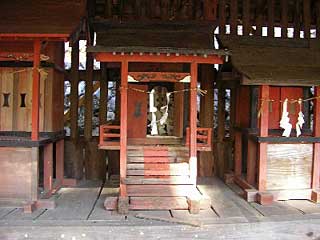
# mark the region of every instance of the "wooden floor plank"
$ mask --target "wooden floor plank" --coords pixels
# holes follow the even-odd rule
[[[188,206],[187,201],[185,197],[130,197],[130,204],[129,206],[130,210],[162,210],[181,209],[188,209]]]
[[[287,204],[297,209],[306,214],[320,214],[320,205],[318,204],[316,204],[307,200],[290,200],[286,201]]]
[[[204,178],[198,183],[198,187],[200,191],[211,199],[211,204],[213,208],[216,212],[221,218],[236,218],[234,217],[245,218],[248,216],[256,217],[260,214],[246,203],[241,201],[241,198],[238,196],[222,182],[216,178]]]
[[[119,190],[119,188],[109,188],[105,187],[103,189],[95,207],[91,214],[89,218],[89,220],[94,221],[106,220],[110,221],[114,221],[125,220],[125,216],[121,215],[118,214],[117,211],[107,211],[104,206],[104,202],[107,197],[114,197],[118,196]]]
[[[0,220],[1,220],[6,216],[12,212],[15,211],[16,208],[10,208],[4,207],[0,207]]]
[[[37,209],[31,213],[24,213],[22,208],[17,208],[12,212],[4,217],[3,220],[35,220],[47,210],[44,209]]]
[[[271,205],[261,205],[257,203],[250,203],[250,204],[266,217],[276,216],[287,215],[302,215],[302,212],[292,207],[285,202],[283,201],[278,201],[276,202],[275,202]]]
[[[184,219],[189,220],[187,219],[193,220],[197,220],[205,222],[209,220],[216,219],[218,219],[219,218],[215,212],[211,209],[206,209],[208,210],[200,210],[200,213],[198,214],[189,214],[191,213],[187,210],[173,210],[171,211],[174,218]]]
[[[171,177],[165,176],[154,176],[147,178],[146,178],[143,176],[128,176],[124,181],[125,184],[134,185],[138,185],[140,184],[145,185],[143,184],[150,185],[155,184],[159,185],[164,184],[172,184],[176,185],[179,184],[184,185],[193,184],[189,176],[169,176]]]
[[[58,193],[62,195],[56,201],[57,205],[56,209],[48,210],[42,215],[37,219],[41,220],[82,220],[86,220],[88,216],[91,211],[94,204],[97,199],[100,189],[101,188],[62,188]]]

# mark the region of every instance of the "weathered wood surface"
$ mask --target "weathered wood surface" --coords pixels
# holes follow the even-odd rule
[[[258,210],[263,216],[268,217],[274,216],[293,215],[301,215],[302,213],[302,212],[295,208],[289,205],[285,202],[279,202],[281,201],[277,202],[274,202],[272,205],[268,206],[263,206],[257,203],[251,203],[251,207],[252,206]]]
[[[44,214],[39,217],[39,220],[87,220],[94,204],[98,197],[99,192],[101,188],[64,188],[59,191],[60,197],[56,200],[57,205],[56,209],[51,210],[47,210]]]
[[[127,187],[128,195],[131,196],[152,196],[156,197],[165,196],[186,196],[184,197],[191,196],[201,196],[201,195],[197,189],[193,186],[183,185],[176,186],[166,185],[128,185]]]
[[[299,210],[300,211],[304,214],[320,214],[320,208],[319,204],[316,204],[307,200],[290,200],[286,201],[286,204],[294,208]]]
[[[310,188],[311,184],[311,174],[313,155],[313,144],[269,144],[267,152],[267,168],[266,187],[268,190],[287,189],[306,189]]]
[[[202,178],[198,183],[198,188],[202,194],[206,194],[211,200],[211,205],[215,212],[221,218],[239,218],[246,221],[246,217],[256,219],[261,217],[261,214],[253,209],[246,201],[238,196],[221,181],[215,178]]]

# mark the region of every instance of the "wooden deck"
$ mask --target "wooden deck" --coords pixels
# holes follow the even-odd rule
[[[57,206],[54,210],[37,210],[31,214],[24,214],[21,208],[0,208],[0,226],[17,226],[40,225],[49,224],[53,226],[75,224],[88,225],[92,224],[115,225],[137,225],[145,226],[181,224],[183,225],[200,226],[230,223],[228,224],[280,221],[288,221],[308,219],[320,219],[320,205],[315,204],[305,200],[294,200],[277,202],[269,206],[264,206],[254,203],[248,203],[240,197],[241,191],[236,185],[226,185],[216,178],[201,178],[198,182],[198,188],[201,193],[211,198],[211,208],[207,210],[201,210],[200,214],[196,215],[192,215],[186,210],[150,211],[131,211],[127,216],[118,214],[113,211],[105,211],[103,204],[107,196],[118,196],[117,180],[109,181],[103,188],[101,182],[85,182],[75,188],[63,188],[55,195]]]

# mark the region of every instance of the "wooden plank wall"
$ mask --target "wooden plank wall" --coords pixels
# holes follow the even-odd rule
[[[269,190],[292,189],[309,189],[311,185],[311,178],[313,155],[313,144],[268,144],[267,153],[267,166],[266,189]]]
[[[246,36],[250,35],[261,36],[264,31],[262,27],[267,27],[266,34],[269,37],[275,37],[275,31],[274,27],[279,27],[281,28],[279,32],[282,38],[288,38],[288,27],[294,28],[293,34],[292,38],[301,38],[300,31],[302,31],[305,38],[311,38],[310,30],[320,32],[319,26],[320,12],[320,5],[318,1],[306,0],[295,0],[293,1],[287,0],[220,0],[218,2],[218,18],[219,34],[243,35]],[[230,31],[226,31],[226,25],[230,27]],[[320,34],[317,34],[316,38],[320,38]]]

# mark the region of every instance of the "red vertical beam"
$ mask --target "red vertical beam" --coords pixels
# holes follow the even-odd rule
[[[52,191],[53,183],[53,144],[51,143],[47,145],[45,145],[44,150],[44,188],[45,192],[49,193]]]
[[[39,114],[40,94],[40,77],[39,73],[40,63],[40,56],[41,44],[40,40],[34,40],[34,44],[33,69],[33,73],[32,94],[32,128],[31,139],[36,142],[39,138]]]
[[[260,132],[260,137],[267,137],[268,135],[269,109],[268,105],[269,93],[269,86],[267,85],[260,86],[261,109],[261,115],[259,120]],[[259,146],[259,158],[258,179],[258,190],[261,191],[265,191],[266,189],[266,185],[267,163],[267,143],[260,143]]]
[[[197,93],[196,88],[197,90],[198,69],[198,65],[196,62],[192,62],[191,65],[191,77],[190,90],[191,88],[190,95],[190,160],[189,164],[190,168],[190,177],[194,184],[196,184],[197,172],[197,145],[196,147],[197,141]]]
[[[121,98],[120,102],[121,106],[120,113],[120,195],[121,197],[125,197],[127,196],[126,185],[122,183],[125,181],[122,181],[126,178],[127,166],[127,103],[128,101],[127,96],[128,80],[127,82],[128,76],[128,63],[125,59],[121,64]]]
[[[64,139],[57,141],[56,144],[56,179],[58,180],[59,184],[63,184],[64,176]]]
[[[318,189],[320,184],[319,185],[320,171],[320,143],[315,143],[314,146],[314,150],[312,174],[312,189]],[[320,98],[319,100],[318,98],[314,100],[314,137],[320,137]],[[320,97],[320,88],[316,86],[315,91],[315,95],[316,97]]]

